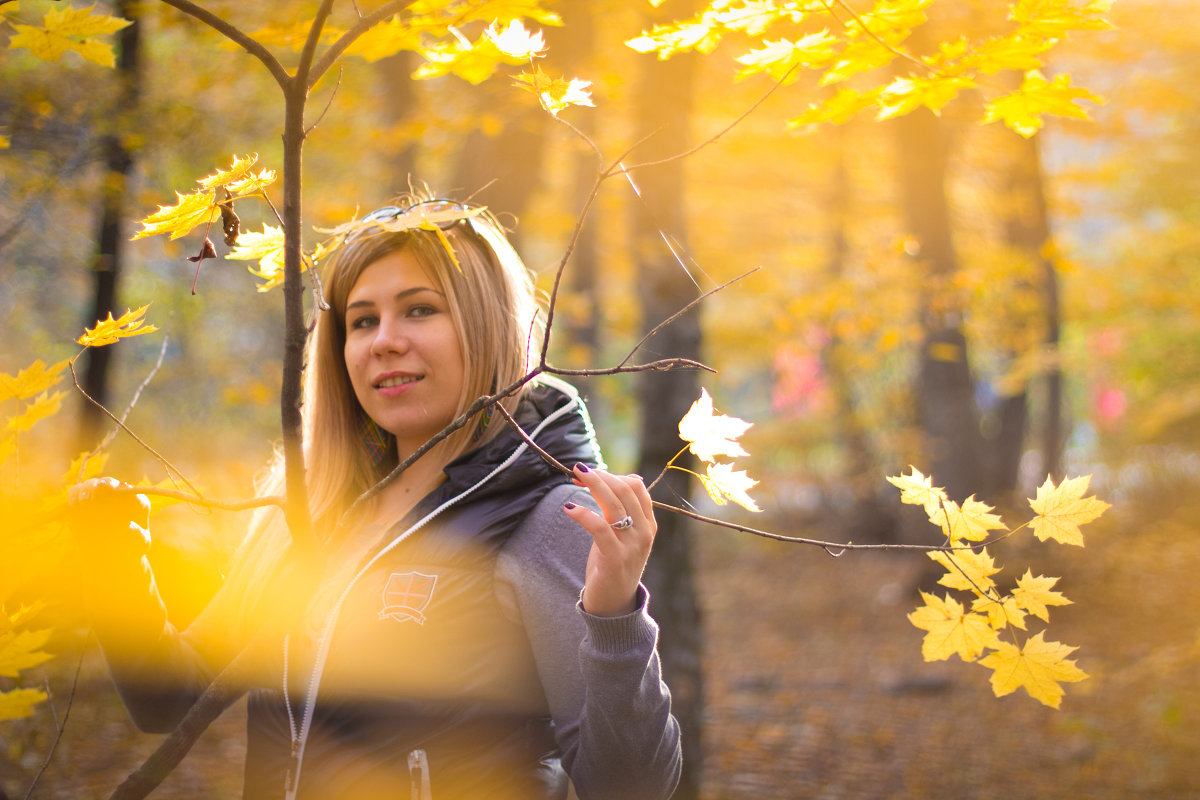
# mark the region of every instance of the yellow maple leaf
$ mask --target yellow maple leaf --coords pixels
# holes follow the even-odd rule
[[[28,48],[37,58],[50,62],[58,61],[66,52],[74,52],[86,60],[107,67],[115,66],[115,57],[112,46],[93,38],[116,32],[132,24],[131,20],[103,14],[93,14],[94,4],[85,9],[76,9],[69,6],[49,9],[43,19],[43,26],[39,27],[13,23],[16,33],[9,41],[9,49]]]
[[[1021,87],[1014,92],[991,101],[988,105],[983,122],[1003,121],[1006,126],[1027,138],[1035,134],[1043,125],[1042,114],[1049,114],[1085,120],[1091,119],[1086,110],[1075,103],[1080,100],[1087,100],[1098,104],[1103,102],[1102,98],[1085,89],[1072,87],[1070,75],[1063,73],[1048,81],[1037,69],[1027,72]]]
[[[51,628],[34,631],[14,631],[10,630],[0,634],[0,677],[14,678],[18,676],[19,671],[42,663],[51,659],[52,655],[40,650],[48,641],[52,632]]]
[[[652,30],[625,42],[628,47],[642,53],[654,52],[659,60],[665,60],[678,53],[694,50],[703,53],[711,52],[720,43],[722,36],[721,26],[713,24],[713,20],[700,19],[655,26]]]
[[[536,66],[533,71],[520,73],[514,80],[514,85],[534,94],[543,108],[555,116],[564,109],[573,105],[595,107],[588,89],[592,82],[578,79],[553,78]]]
[[[825,29],[802,37],[794,42],[787,39],[763,42],[764,46],[735,59],[745,67],[735,75],[738,80],[764,71],[773,79],[779,81],[797,66],[815,67],[829,62],[836,55],[835,46],[838,40]],[[792,71],[789,82],[797,77],[797,73]]]
[[[346,50],[346,54],[358,56],[371,63],[393,55],[403,50],[419,50],[422,42],[421,32],[416,26],[409,24],[397,15],[374,26],[351,44]]]
[[[48,367],[38,358],[30,366],[18,371],[16,377],[0,372],[0,402],[12,399],[27,399],[45,391],[57,384],[69,362],[64,360]]]
[[[199,225],[212,223],[221,215],[214,191],[201,190],[184,196],[176,192],[177,204],[172,206],[160,206],[158,210],[141,221],[143,229],[135,233],[131,238],[138,239],[163,233],[170,233],[169,239],[173,240],[182,237]]]
[[[264,224],[263,233],[244,232],[239,236],[238,244],[224,257],[229,260],[247,260],[258,261],[258,268],[251,266],[247,267],[252,274],[265,281],[256,288],[260,292],[265,292],[283,283],[284,277],[284,234],[281,227],[275,227]]]
[[[710,463],[714,462],[717,456],[742,456],[748,454],[736,440],[753,425],[737,418],[715,412],[712,400],[706,389],[702,388],[700,397],[695,401],[679,423],[679,435],[682,440],[689,442],[688,449],[701,460]]]
[[[975,86],[975,82],[964,76],[936,76],[897,78],[882,90],[879,97],[880,109],[875,119],[882,121],[907,114],[919,107],[924,106],[935,114],[940,114],[941,109],[961,91]]]
[[[747,491],[759,482],[750,478],[745,471],[734,470],[731,464],[709,464],[705,474],[699,476],[704,487],[712,500],[719,505],[724,505],[728,499],[753,512],[760,512],[761,508],[749,496]]]
[[[990,576],[999,572],[1001,568],[996,566],[992,558],[983,547],[979,553],[968,549],[952,551],[932,551],[927,553],[928,557],[940,564],[948,571],[937,583],[949,588],[980,593],[990,592],[995,586]]]
[[[952,655],[957,655],[965,661],[973,661],[987,649],[995,648],[999,641],[998,632],[989,625],[987,615],[966,611],[961,603],[948,596],[943,599],[921,592],[925,604],[909,614],[908,619],[916,627],[927,632],[922,643],[922,656],[927,661],[946,660]]]
[[[1006,596],[999,599],[995,599],[991,597],[976,597],[972,604],[972,610],[987,615],[989,623],[995,630],[1002,630],[1006,627],[1011,626],[1022,630],[1026,629],[1025,619],[1026,615],[1025,611],[1012,596]]]
[[[34,705],[47,699],[46,693],[40,690],[19,688],[4,692],[0,692],[0,721],[14,719],[18,719],[30,716],[34,713]]]
[[[157,330],[156,326],[145,323],[143,316],[149,305],[145,305],[137,309],[129,310],[119,318],[114,319],[110,311],[106,320],[98,321],[93,328],[85,329],[84,334],[75,341],[86,347],[98,347],[114,343],[121,339],[147,334]]]
[[[196,181],[203,189],[212,190],[243,180],[253,174],[252,169],[258,159],[258,153],[242,157],[235,154],[230,168],[226,170],[219,169],[214,173]]]
[[[47,392],[43,392],[33,402],[26,405],[25,410],[19,415],[11,418],[7,421],[5,429],[16,433],[22,433],[31,429],[37,422],[58,412],[65,393],[60,391],[51,395]]]
[[[1114,27],[1101,16],[1108,13],[1113,0],[1094,0],[1080,4],[1075,0],[1019,0],[1010,11],[1009,18],[1018,23],[1021,33],[1027,36],[1055,39],[1065,38],[1071,31],[1088,30],[1105,30]]]
[[[994,508],[977,500],[972,495],[960,506],[952,500],[946,500],[936,512],[930,516],[931,522],[940,526],[952,545],[963,540],[972,541],[982,541],[988,538],[990,530],[1008,530],[998,515],[990,513]]]
[[[948,497],[942,488],[932,486],[932,478],[924,476],[921,472],[910,466],[910,474],[887,478],[888,481],[901,490],[901,503],[923,506],[928,516],[932,519],[940,509],[942,503],[948,502]]]
[[[1072,604],[1062,593],[1051,590],[1059,579],[1055,577],[1037,576],[1032,576],[1031,570],[1027,569],[1025,575],[1017,581],[1017,588],[1013,590],[1013,598],[1020,607],[1044,621],[1049,622],[1048,606],[1058,606]]]
[[[1037,516],[1030,524],[1035,535],[1042,541],[1052,538],[1062,543],[1085,546],[1079,526],[1095,520],[1110,508],[1109,504],[1094,497],[1084,498],[1091,475],[1075,478],[1067,478],[1056,488],[1049,476],[1043,485],[1038,488],[1036,498],[1028,502]]]
[[[543,35],[541,31],[531,32],[525,29],[520,20],[513,19],[503,31],[498,30],[494,21],[485,31],[485,35],[499,51],[509,57],[523,60],[540,56],[544,54],[547,48]]]
[[[1000,642],[995,648],[996,652],[991,653],[979,661],[981,665],[993,670],[991,682],[995,697],[1003,696],[1023,687],[1030,696],[1053,708],[1059,708],[1064,691],[1059,684],[1063,682],[1077,682],[1085,679],[1089,676],[1077,667],[1074,661],[1065,658],[1077,648],[1054,642],[1045,642],[1042,631],[1025,642],[1021,649],[1007,642]]]

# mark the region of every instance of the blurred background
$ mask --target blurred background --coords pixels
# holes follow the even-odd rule
[[[634,359],[695,356],[716,372],[581,379],[611,467],[653,475],[680,449],[674,427],[704,386],[720,411],[752,422],[738,466],[760,482],[751,492],[764,513],[711,505],[699,487],[677,480],[666,500],[767,531],[837,542],[935,543],[939,532],[901,506],[886,478],[916,466],[958,500],[974,493],[1015,527],[1030,517],[1027,500],[1047,477],[1091,475],[1091,491],[1114,507],[1086,530],[1083,550],[1014,537],[992,551],[1011,581],[1026,569],[1055,577],[1074,605],[1054,610],[1053,638],[1070,644],[1090,680],[1070,686],[1058,711],[1018,694],[994,699],[984,670],[958,662],[922,663],[921,634],[904,619],[938,575],[923,556],[901,552],[842,555],[676,519],[666,521],[648,576],[663,629],[665,669],[687,737],[683,798],[871,798],[1200,797],[1200,722],[1197,493],[1200,482],[1200,250],[1197,6],[1183,0],[1119,0],[1107,16],[1114,26],[1061,42],[1044,68],[1105,100],[1081,102],[1091,121],[1051,117],[1031,140],[981,120],[982,101],[967,91],[935,115],[811,125],[804,111],[824,96],[814,75],[778,89],[764,75],[735,82],[737,46],[660,61],[623,46],[656,21],[687,16],[687,4],[563,0],[563,28],[547,28],[546,70],[589,80],[596,108],[568,108],[560,125],[503,74],[476,86],[452,76],[414,82],[415,54],[348,63],[313,89],[304,159],[304,219],[308,248],[329,228],[383,204],[415,184],[486,204],[501,217],[546,292],[565,257],[550,363],[572,369],[617,365],[649,329],[701,294],[758,267],[649,340]],[[243,261],[190,262],[204,235],[128,242],[138,221],[238,154],[259,153],[260,167],[281,167],[279,91],[258,63],[163,4],[128,2],[111,9],[139,23],[116,38],[124,54],[114,70],[0,52],[0,373],[74,356],[74,339],[100,316],[146,304],[159,333],[104,348],[105,364],[79,360],[83,385],[119,414],[152,372],[126,422],[212,496],[244,498],[279,440],[282,294],[259,292]],[[48,687],[53,700],[27,719],[0,722],[0,797],[22,797],[51,747],[80,668],[70,719],[34,797],[103,797],[158,742],[127,723],[92,640],[66,625],[54,637],[55,659],[22,675],[23,685]],[[246,525],[245,516],[172,507],[155,517],[160,583],[181,626],[206,600]],[[160,796],[227,797],[240,787],[241,711],[237,706],[206,734]],[[22,469],[58,473],[110,428],[73,392],[58,415],[21,440]],[[1001,24],[1001,4],[973,1],[933,15],[937,40]],[[122,434],[113,441],[107,471],[129,479],[166,477],[145,450]],[[704,144],[686,157],[604,180],[574,242],[571,238],[597,177],[597,156],[583,132],[610,163],[643,164]],[[206,3],[253,31],[266,4]],[[243,230],[259,231],[270,210],[240,203]],[[21,13],[40,18],[50,3],[22,1]]]

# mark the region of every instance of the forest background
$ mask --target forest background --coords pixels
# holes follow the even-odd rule
[[[1114,27],[1064,41],[1046,66],[1106,101],[1081,103],[1091,121],[1050,119],[1032,140],[980,119],[982,105],[968,94],[926,119],[932,134],[905,140],[902,120],[789,125],[820,93],[811,77],[781,88],[725,131],[772,88],[764,76],[734,82],[733,48],[683,58],[678,92],[648,89],[646,56],[624,45],[654,22],[642,3],[564,3],[546,63],[590,80],[595,106],[562,112],[611,154],[650,134],[678,150],[721,136],[682,161],[677,200],[658,204],[622,178],[604,184],[569,272],[555,354],[560,366],[589,367],[617,361],[641,335],[650,261],[665,258],[705,289],[762,266],[691,314],[713,374],[700,379],[722,410],[755,423],[743,439],[762,517],[721,512],[759,527],[834,541],[912,542],[935,531],[908,518],[885,479],[913,466],[1017,516],[1046,473],[1092,476],[1092,490],[1115,506],[1081,550],[1064,554],[1016,544],[1018,558],[1038,559],[1077,603],[1056,613],[1090,680],[1073,686],[1058,712],[1017,697],[993,699],[984,679],[959,664],[922,664],[918,633],[902,617],[930,578],[920,555],[847,553],[844,557],[703,526],[687,528],[702,634],[703,702],[682,692],[683,705],[702,710],[703,741],[694,790],[703,797],[876,797],[1200,796],[1193,770],[1198,709],[1194,570],[1200,563],[1194,513],[1200,404],[1197,283],[1196,49],[1189,37],[1200,15],[1190,2],[1123,0],[1107,15]],[[75,336],[96,320],[94,256],[114,141],[132,158],[122,239],[138,220],[237,153],[258,153],[263,167],[280,162],[275,89],[258,65],[172,10],[149,3],[138,10],[142,54],[134,106],[118,74],[70,59],[43,65],[12,49],[0,55],[0,312],[4,321],[0,373],[73,356]],[[562,255],[593,176],[589,150],[501,76],[476,86],[452,76],[410,81],[419,60],[404,55],[347,68],[319,94],[331,104],[305,145],[305,226],[332,226],[388,201],[413,180],[488,204],[512,223],[519,248],[545,285]],[[120,410],[167,351],[127,422],[214,496],[244,496],[278,440],[281,304],[235,261],[203,261],[193,295],[193,240],[126,245],[115,310],[147,304],[162,333],[116,346],[108,402]],[[37,796],[101,795],[135,765],[152,740],[129,729],[91,645],[63,635],[59,657],[39,667],[58,706],[0,728],[0,792],[20,796],[50,748],[81,650],[85,655],[75,711]],[[245,523],[236,517],[168,508],[155,530],[173,610],[183,622],[202,601]],[[678,417],[646,415],[630,376],[585,382],[610,465],[636,469],[644,426],[672,427]],[[926,356],[968,367],[975,428],[949,452],[928,452]],[[238,783],[239,728],[235,710],[207,735],[164,796],[221,796]],[[942,165],[954,268],[933,274],[913,222],[905,175]],[[78,449],[85,404],[77,398],[21,454],[66,463]],[[161,480],[155,461],[124,436],[116,439],[107,469],[117,475]],[[948,296],[961,313],[960,339],[931,349],[923,314]],[[950,26],[996,25],[993,7],[964,3]],[[1045,197],[1049,238],[1027,232],[1037,196]],[[38,18],[52,4],[25,1],[20,14]],[[667,127],[649,122],[657,104]]]

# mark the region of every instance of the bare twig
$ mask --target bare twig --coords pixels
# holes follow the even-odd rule
[[[633,355],[650,339],[662,329],[677,320],[704,300],[709,297],[744,279],[762,268],[756,267],[702,294],[669,317],[658,324],[645,335],[630,352],[626,359],[622,361],[620,366],[624,366]]]
[[[39,781],[51,762],[64,733],[77,691],[78,684],[82,666],[91,637],[92,633],[90,629],[80,649],[79,659],[76,665],[72,682],[61,721],[54,710],[51,697],[51,708],[55,715],[56,734],[42,763],[33,778],[24,796],[24,800],[30,800]],[[48,684],[46,695],[50,695]]]
[[[116,425],[156,459],[164,468],[168,475],[173,475],[197,495],[201,494],[172,463],[135,433],[102,404],[89,395],[79,383],[74,365],[74,358],[68,362],[74,385],[83,397],[110,418]]]
[[[135,391],[120,418],[119,423],[123,426],[139,400],[141,395],[162,366],[167,348],[169,337],[164,335],[157,360],[150,371]],[[91,450],[81,462],[79,480],[83,480],[83,472],[88,460],[94,457],[107,447],[113,440],[119,428],[114,426],[95,448]]]

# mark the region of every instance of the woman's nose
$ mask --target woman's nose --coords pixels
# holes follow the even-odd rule
[[[405,352],[409,346],[408,337],[399,321],[385,319],[380,321],[373,339],[371,349],[373,354],[380,355]]]

